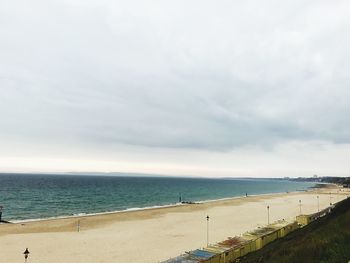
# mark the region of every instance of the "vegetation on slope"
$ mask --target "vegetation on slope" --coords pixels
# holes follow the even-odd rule
[[[292,263],[297,262],[314,263],[342,263],[350,261],[350,198],[349,198],[338,204],[330,214],[294,232],[282,239],[277,240],[259,251],[249,254],[239,262],[250,263],[262,262],[267,263]]]

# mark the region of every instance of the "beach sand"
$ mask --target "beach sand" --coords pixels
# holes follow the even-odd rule
[[[209,243],[214,243],[267,224],[267,205],[270,205],[270,223],[279,219],[294,220],[299,213],[299,200],[302,201],[302,214],[318,212],[317,196],[319,196],[320,210],[330,205],[330,196],[328,192],[332,192],[332,203],[336,203],[350,195],[350,191],[334,187],[328,188],[323,188],[302,192],[277,194],[243,197],[192,205],[184,205],[173,207],[99,215],[12,224],[0,224],[0,263],[11,263],[24,262],[23,252],[28,246],[30,253],[28,262],[43,263],[76,263],[145,262],[155,263],[176,256],[187,251],[206,246],[207,240],[207,226],[206,216],[210,215],[209,226]],[[78,219],[80,223],[80,232],[76,231]]]

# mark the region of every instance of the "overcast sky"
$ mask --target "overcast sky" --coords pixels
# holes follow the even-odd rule
[[[116,0],[0,0],[0,172],[65,172],[69,171],[136,172],[176,175],[220,176],[278,176],[349,175],[350,167],[350,1],[298,0],[283,1],[277,0],[221,0],[217,1],[197,0],[120,1]]]

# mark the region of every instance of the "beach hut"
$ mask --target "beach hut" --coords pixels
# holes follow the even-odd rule
[[[185,254],[186,255],[182,255],[175,258],[172,258],[162,262],[163,263],[197,263],[199,262],[195,260],[191,260],[189,257],[189,255]]]
[[[247,254],[250,252],[255,250],[255,245],[256,244],[252,245],[254,240],[241,237],[232,237],[234,238],[229,238],[215,245],[216,246],[222,248],[220,249],[225,249],[225,261],[226,263],[231,262],[234,260]]]
[[[299,227],[296,221],[295,221],[293,222],[292,222],[283,227],[281,231],[282,231],[282,237],[283,237],[294,231],[298,229]]]
[[[318,218],[322,217],[331,212],[331,208],[329,207],[325,209],[324,209],[319,212],[313,213],[314,214],[302,215],[298,215],[296,218],[297,223],[302,226],[304,226],[312,222],[313,221],[317,220]]]
[[[256,245],[255,239],[254,239],[248,237],[244,237],[244,236],[241,238],[247,241],[247,245],[249,245],[250,252],[253,252],[257,250]]]
[[[245,238],[239,237],[233,237],[235,238],[230,238],[226,240],[219,243],[220,245],[224,246],[228,246],[234,249],[234,255],[240,257],[245,255],[252,251],[251,245],[252,241],[253,240]]]
[[[310,223],[310,220],[309,215],[298,215],[296,218],[297,223],[302,226],[304,226]]]
[[[224,259],[225,255],[224,250],[216,249],[213,247],[211,251],[206,249],[197,249],[193,251],[187,252],[184,254],[175,258],[172,258],[162,262],[163,263],[225,263]]]
[[[277,228],[267,226],[267,227],[260,228],[250,232],[243,234],[244,237],[252,239],[255,244],[255,246],[256,250],[261,249],[261,248],[275,240],[279,237],[278,233],[278,229],[275,229]]]
[[[227,247],[221,247],[217,245],[212,245],[202,249],[208,252],[216,254],[220,258],[219,262],[222,263],[224,263],[229,262],[229,258],[231,249]]]
[[[280,238],[285,236],[291,232],[299,228],[298,224],[296,221],[292,222],[288,222],[284,220],[279,220],[279,221],[272,223],[274,224],[269,225],[269,227],[275,228],[278,230],[277,235],[278,233],[278,238]]]
[[[197,262],[206,263],[220,263],[220,261],[221,255],[206,251],[204,250],[198,249],[188,253],[190,259],[193,260],[197,260]]]

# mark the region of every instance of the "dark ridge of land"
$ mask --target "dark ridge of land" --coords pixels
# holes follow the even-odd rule
[[[342,202],[338,203],[331,213],[290,234],[283,238],[275,241],[262,249],[247,255],[241,259],[241,263],[296,263],[345,263],[350,261],[350,197]]]
[[[329,183],[341,185],[345,187],[350,187],[350,177],[320,177],[314,176],[316,177],[305,177],[291,178],[287,178],[292,181],[307,182],[312,182]]]

